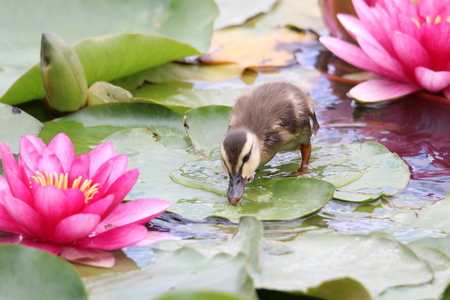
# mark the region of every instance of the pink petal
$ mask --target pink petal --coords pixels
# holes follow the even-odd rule
[[[115,201],[114,200],[114,195],[111,194],[106,197],[86,206],[82,212],[82,213],[89,214],[94,214],[99,215],[102,220],[105,216],[105,212],[110,210],[111,207]]]
[[[437,24],[433,24],[423,23],[421,30],[421,37],[420,41],[423,46],[431,55],[432,64],[430,68],[437,71],[444,71],[443,67],[449,62],[450,58],[450,22],[444,21]]]
[[[72,184],[74,180],[80,177],[80,176],[85,179],[89,179],[89,177],[90,158],[89,154],[83,154],[74,160],[74,161],[69,172],[69,183]]]
[[[149,231],[146,237],[142,240],[135,244],[137,246],[145,246],[163,240],[179,240],[182,238],[178,236],[175,236],[167,232],[151,231]]]
[[[85,206],[85,197],[84,193],[80,190],[76,188],[71,188],[64,191],[64,193],[66,198],[67,204],[66,202],[67,210],[67,216],[80,213]]]
[[[1,235],[0,238],[0,244],[6,244],[4,243],[11,244],[18,244],[22,240],[22,236],[17,234],[12,234],[10,235]]]
[[[106,268],[110,268],[114,266],[115,262],[115,258],[112,253],[106,252],[99,250],[82,248],[78,247],[71,247],[67,246],[62,248],[60,255],[63,259],[77,263],[92,266]]]
[[[319,38],[321,43],[337,56],[343,60],[361,69],[369,71],[387,77],[391,74],[386,70],[373,62],[360,48],[352,44],[336,38],[325,36]]]
[[[372,35],[367,30],[359,19],[353,16],[345,14],[337,14],[337,17],[340,22],[344,27],[349,34],[356,40],[356,36],[367,36],[371,38],[372,38]]]
[[[164,200],[155,198],[149,198],[145,199],[141,199],[130,201],[119,206],[99,224],[95,231],[98,233],[102,232],[112,227],[118,227],[130,224],[143,224],[155,218],[167,210],[170,205],[170,203]]]
[[[6,209],[8,213],[15,222],[29,232],[34,238],[42,239],[46,237],[46,235],[44,223],[40,215],[29,205],[23,201],[17,198],[11,196],[5,195],[4,200]]]
[[[24,183],[24,175],[21,169],[14,158],[8,146],[4,143],[0,143],[0,151],[4,172],[9,185],[10,189],[14,196],[23,200],[28,203],[31,203],[32,197],[28,187]]]
[[[450,99],[450,87],[447,88],[443,90],[444,94],[447,99]]]
[[[38,161],[40,154],[41,150],[36,149],[36,148],[30,140],[26,137],[21,137],[20,140],[20,149],[19,160],[22,166],[26,166],[29,171],[27,174],[28,177],[35,174],[33,171],[37,169],[38,165]]]
[[[89,153],[90,157],[90,161],[91,163],[89,173],[89,178],[91,178],[102,164],[106,161],[112,157],[116,155],[114,147],[112,143],[110,142],[106,142],[101,144],[95,148]]]
[[[67,135],[63,133],[59,133],[52,139],[48,146],[49,149],[52,150],[59,159],[62,165],[63,173],[68,173],[72,164],[76,157],[75,150],[71,140]]]
[[[144,226],[135,224],[130,224],[124,226],[115,228],[104,232],[95,236],[91,237],[78,241],[78,244],[83,247],[104,250],[115,250],[130,246],[135,244],[140,241],[146,237],[148,231]]]
[[[111,164],[112,167],[110,171],[109,170],[109,175],[107,179],[107,182],[103,182],[101,185],[105,186],[106,189],[109,188],[112,183],[116,180],[123,174],[124,174],[127,168],[128,164],[128,158],[125,154],[121,154],[114,157],[113,157],[103,164],[102,167],[107,164]],[[96,177],[97,174],[93,176]],[[99,171],[102,168],[100,167]],[[99,172],[98,170],[97,173]]]
[[[48,230],[51,231],[61,220],[67,216],[67,203],[65,194],[62,190],[52,185],[42,186],[43,187],[38,188],[35,194],[35,198],[34,207],[39,214],[41,215],[43,220],[47,225]]]
[[[42,173],[46,172],[50,174],[52,174],[55,172],[58,174],[64,173],[62,167],[62,165],[59,159],[53,151],[48,148],[44,148],[39,159],[38,166],[38,170]]]
[[[443,71],[437,72],[423,67],[419,67],[415,69],[415,74],[417,79],[422,87],[429,91],[433,92],[437,92],[449,87],[450,85],[450,71]]]
[[[109,215],[115,207],[121,203],[125,197],[130,191],[134,185],[139,175],[139,169],[133,169],[128,171],[118,178],[112,185],[105,193],[106,195],[110,194],[114,194],[114,199],[115,197],[114,203],[109,210],[105,212],[105,215]]]
[[[359,101],[364,102],[379,102],[391,100],[402,97],[417,91],[421,89],[420,87],[410,85],[388,80],[380,79],[375,79],[360,83],[349,91],[349,95]]]
[[[42,150],[47,147],[45,143],[39,138],[33,135],[29,134],[25,137],[30,143],[31,143],[34,148],[35,149],[39,152],[37,153],[41,153]]]
[[[0,175],[0,196],[3,192],[4,193],[11,195],[12,195],[9,185],[7,181],[4,177]],[[0,199],[0,204],[3,204],[3,201],[1,196]]]
[[[0,204],[0,231],[4,232],[15,233],[19,234],[22,233],[28,233],[30,232],[24,230],[20,225],[16,223],[12,217],[9,214],[6,208],[3,204]],[[2,197],[1,194],[0,197]]]
[[[68,217],[64,219],[56,226],[54,236],[54,241],[58,243],[69,243],[74,242],[79,239],[83,238],[91,234],[100,221],[100,217],[98,215],[90,214],[77,214]]]
[[[20,244],[43,250],[55,255],[60,253],[61,251],[61,246],[56,244],[41,242],[35,241],[27,238],[23,238],[20,243]]]
[[[358,36],[357,41],[361,48],[373,62],[382,68],[388,73],[387,77],[398,80],[404,82],[408,80],[407,75],[404,71],[402,65],[385,50],[382,46],[377,43],[372,43],[372,40],[367,39],[364,37]]]
[[[393,36],[393,44],[396,52],[398,56],[402,62],[408,69],[411,73],[417,66],[429,67],[431,60],[429,55],[419,42],[413,38],[400,32],[396,32]]]

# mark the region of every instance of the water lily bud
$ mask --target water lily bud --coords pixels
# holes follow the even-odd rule
[[[50,33],[43,33],[41,44],[41,70],[48,103],[54,109],[63,112],[77,111],[86,104],[88,87],[84,69],[80,60],[70,45],[57,35]]]
[[[97,82],[88,89],[87,104],[89,106],[99,105],[99,104],[127,102],[133,102],[133,95],[128,91],[120,87],[111,84],[106,82]]]

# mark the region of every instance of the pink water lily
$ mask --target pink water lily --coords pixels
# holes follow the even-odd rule
[[[112,267],[115,261],[113,254],[103,250],[114,250],[133,245],[146,238],[150,234],[143,224],[163,213],[170,204],[162,199],[140,199],[121,204],[124,198],[129,192],[138,178],[139,169],[126,170],[128,162],[126,155],[116,155],[113,145],[109,142],[99,145],[89,153],[77,157],[72,142],[65,134],[61,133],[54,137],[48,146],[40,139],[32,135],[21,137],[19,158],[17,162],[6,144],[0,142],[0,151],[5,177],[0,176],[0,231],[11,233],[0,237],[0,243],[18,243],[42,249],[58,255],[70,261],[104,267]]]
[[[380,79],[365,81],[348,92],[355,99],[368,102],[375,102],[398,98],[422,89],[432,92],[442,92],[450,100],[450,0],[420,0],[417,5],[409,0],[376,0],[370,5],[363,0],[353,0],[353,5],[359,18],[344,14],[339,14],[338,19],[348,32],[358,43],[360,47],[337,38],[324,36],[320,38],[321,42],[338,57],[357,67],[385,77]],[[377,90],[376,96],[371,92]]]

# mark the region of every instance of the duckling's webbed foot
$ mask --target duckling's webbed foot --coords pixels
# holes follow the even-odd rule
[[[306,144],[308,145],[301,145],[300,150],[300,151],[302,155],[302,161],[299,170],[296,172],[301,174],[299,174],[299,175],[303,174],[308,167],[310,157],[312,148],[311,144]]]

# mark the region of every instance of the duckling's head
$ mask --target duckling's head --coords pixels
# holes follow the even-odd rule
[[[228,201],[233,205],[237,205],[242,200],[245,184],[247,181],[257,169],[260,163],[260,142],[257,136],[248,130],[240,128],[242,129],[234,129],[228,132],[224,138],[221,145],[222,165],[229,178],[229,183],[227,195]]]

